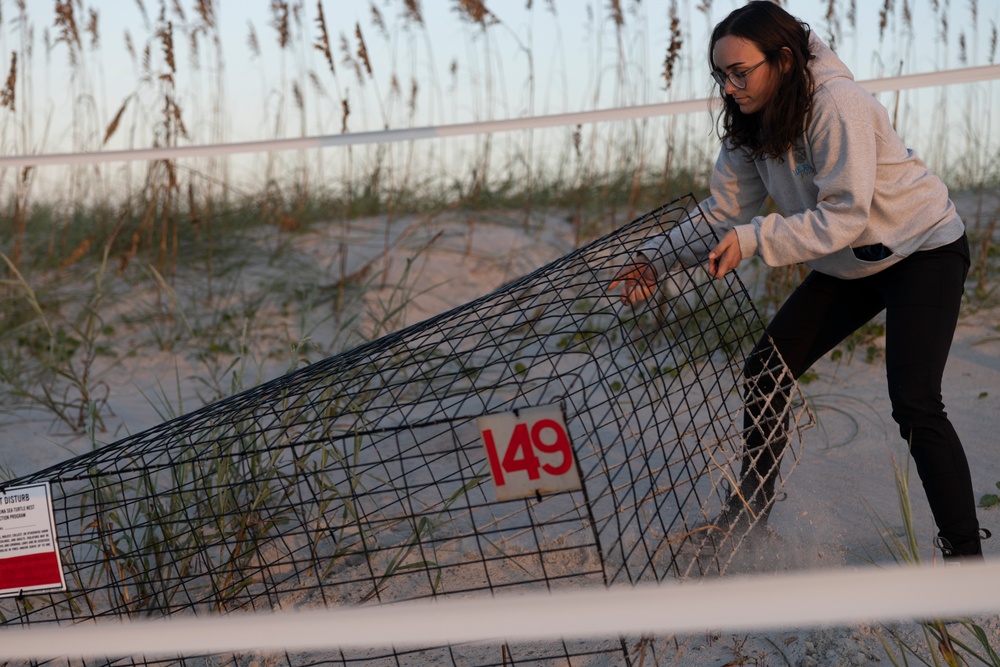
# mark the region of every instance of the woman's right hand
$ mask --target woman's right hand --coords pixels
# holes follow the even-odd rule
[[[656,291],[658,282],[656,271],[649,259],[639,252],[629,263],[621,268],[609,284],[608,290],[613,291],[620,283],[621,287],[621,299],[623,303],[630,304],[646,300]]]

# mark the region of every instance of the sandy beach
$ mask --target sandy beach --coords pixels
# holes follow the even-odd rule
[[[803,388],[818,421],[805,435],[803,454],[784,487],[788,497],[776,505],[769,524],[776,535],[766,548],[743,559],[733,573],[771,575],[789,571],[864,566],[893,566],[880,531],[880,522],[901,531],[893,464],[907,465],[905,445],[891,419],[882,358],[858,352],[851,358],[821,360]],[[402,327],[467,302],[572,250],[576,239],[564,216],[549,214],[530,232],[511,214],[477,214],[471,226],[467,216],[447,215],[399,220],[388,243],[377,223],[355,225],[348,257],[351,267],[385,269],[387,285],[408,284],[410,304],[393,324]],[[968,301],[959,325],[945,378],[944,395],[948,411],[966,446],[977,496],[997,492],[1000,470],[997,442],[1000,420],[1000,308],[991,297]],[[728,665],[848,665],[889,664],[875,625],[850,628],[795,628],[758,635],[734,634],[723,628],[665,643],[656,663],[701,667]],[[108,387],[106,430],[97,439],[107,443],[158,424],[165,417],[165,405],[193,410],[205,393],[195,380],[201,368],[184,350],[151,350],[117,360],[100,371]],[[0,465],[19,476],[90,450],[85,436],[71,434],[37,410],[8,415],[0,427]],[[334,274],[334,255],[328,251],[341,234],[333,225],[293,237],[287,250],[319,281]],[[910,488],[922,559],[934,561],[934,526],[914,470]],[[1000,210],[996,195],[983,199],[971,194],[954,197],[971,230]],[[247,382],[279,376],[289,362],[261,355],[262,362],[247,375]],[[261,261],[243,274],[248,284],[266,279],[280,269]],[[980,523],[1000,535],[1000,509],[980,508]],[[996,647],[1000,645],[1000,619],[977,619]],[[923,639],[916,623],[899,627],[903,635],[918,645]],[[1000,536],[983,544],[988,560],[1000,555]],[[272,241],[262,238],[258,249],[263,255]],[[375,299],[391,299],[386,290],[369,295]]]

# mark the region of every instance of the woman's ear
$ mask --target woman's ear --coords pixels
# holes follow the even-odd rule
[[[792,50],[786,46],[781,48],[779,59],[779,66],[782,74],[787,74],[792,68],[794,60]]]

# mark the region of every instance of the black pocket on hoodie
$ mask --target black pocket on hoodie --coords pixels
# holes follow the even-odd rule
[[[892,250],[880,243],[852,248],[854,254],[859,260],[871,262],[878,261],[888,258],[893,254]]]

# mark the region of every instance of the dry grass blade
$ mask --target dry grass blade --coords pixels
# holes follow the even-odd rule
[[[135,0],[138,9],[143,18],[144,22],[148,25],[148,14],[145,7],[143,0]]]
[[[99,15],[97,10],[92,8],[88,10],[88,20],[85,29],[86,33],[90,36],[90,42],[91,48],[95,49],[98,47],[100,34],[99,27]]]
[[[674,69],[680,56],[683,40],[682,33],[680,27],[680,22],[676,0],[672,0],[669,13],[670,23],[670,39],[663,65],[663,75],[665,83],[665,89],[669,89],[673,80]]]
[[[172,82],[172,75],[177,72],[173,39],[173,26],[171,22],[167,20],[163,20],[160,27],[156,30],[156,37],[160,40],[162,53],[170,74],[170,79]]]
[[[488,26],[499,23],[499,19],[489,10],[481,0],[458,0],[458,5],[456,10],[461,18],[484,28]]]
[[[67,268],[79,262],[90,250],[91,242],[89,238],[86,238],[79,243],[75,249],[71,252],[69,256],[60,263],[60,268]]]
[[[196,69],[198,68],[198,63],[200,59],[199,36],[199,29],[192,29],[188,34],[191,52],[191,58]]]
[[[363,82],[362,68],[361,64],[356,60],[353,53],[347,36],[341,33],[340,38],[340,49],[342,56],[342,63],[354,70],[356,76],[359,82]]]
[[[357,56],[358,59],[363,66],[369,77],[372,77],[372,69],[371,64],[360,24],[356,22],[355,33],[358,41]]]
[[[3,89],[0,93],[0,107],[9,108],[12,112],[15,111],[17,71],[17,51],[12,52],[11,64],[8,76]]]
[[[330,68],[331,74],[336,75],[330,42],[321,0],[317,0],[317,17],[316,21],[319,32],[319,38],[314,47],[322,53]]]
[[[183,8],[178,0],[173,0],[172,3],[173,10],[175,15],[182,23],[186,22],[185,12],[184,12]]]
[[[610,8],[611,12],[610,17],[617,28],[621,29],[624,25],[624,16],[620,0],[610,0]]]
[[[127,29],[124,34],[124,40],[126,51],[129,55],[133,63],[133,64],[137,63],[137,54],[135,50],[133,41],[130,33]]]
[[[143,76],[144,80],[148,81],[153,79],[152,64],[152,49],[151,44],[147,43],[144,48],[141,67],[143,72]]]
[[[404,0],[404,19],[419,25],[423,25],[423,18],[420,4],[420,0]]]
[[[383,16],[374,3],[370,4],[370,10],[373,24],[382,35],[384,39],[389,39],[388,31]]]
[[[290,12],[288,3],[280,0],[272,0],[270,6],[272,14],[272,20],[271,24],[278,33],[278,40],[280,48],[283,49],[288,46],[290,39],[290,33],[289,20]]]
[[[259,40],[254,27],[251,22],[248,26],[248,31],[247,44],[251,53],[254,58],[260,57],[261,51]]]
[[[213,0],[198,0],[195,4],[195,10],[201,19],[206,28],[212,29],[216,26],[215,11]]]
[[[840,26],[839,19],[836,8],[836,0],[828,0],[826,13],[824,18],[829,28],[829,45],[831,49],[836,50],[837,46],[837,40],[840,35]]]
[[[54,23],[59,33],[55,43],[63,42],[68,46],[70,65],[76,67],[78,60],[78,51],[81,45],[80,35],[75,18],[73,0],[66,0],[62,2],[57,0],[55,7],[56,16]]]
[[[106,145],[118,128],[122,117],[129,103],[131,96],[125,98],[121,106],[107,128],[101,145]]]
[[[308,75],[309,80],[317,94],[321,96],[326,95],[326,90],[319,78],[319,77],[315,70],[309,70]]]
[[[54,334],[44,310],[41,305],[36,293],[28,281],[17,267],[16,261],[11,259],[4,253],[0,250],[0,258],[6,265],[10,275],[12,275],[16,284],[19,285],[24,292],[28,303],[46,332],[49,339],[51,340]]]
[[[884,37],[885,30],[888,26],[888,18],[893,9],[893,0],[884,0],[884,4],[879,14],[879,36],[880,42]]]

